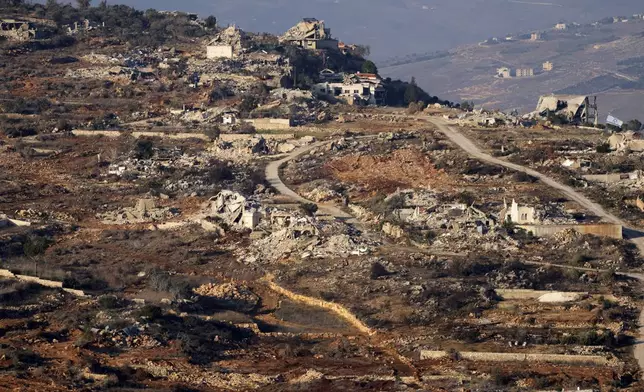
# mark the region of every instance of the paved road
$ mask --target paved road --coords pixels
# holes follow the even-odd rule
[[[568,198],[575,201],[588,210],[609,222],[622,225],[627,238],[637,245],[641,255],[644,255],[644,237],[636,230],[628,228],[628,224],[621,219],[606,211],[599,204],[595,203],[579,193],[573,188],[560,183],[548,176],[526,167],[502,160],[494,157],[483,152],[469,139],[442,119],[436,118],[429,118],[429,121],[438,127],[439,131],[446,135],[451,141],[460,147],[470,155],[475,158],[485,162],[506,167],[513,170],[524,172],[538,179],[547,185],[558,190]],[[638,341],[634,344],[634,355],[639,364],[641,370],[644,371],[644,311],[641,311],[639,319],[639,324],[640,328]],[[636,273],[619,273],[622,275],[637,279],[641,282],[644,282],[644,275]],[[582,268],[562,265],[544,263],[544,265],[548,265],[571,269],[584,270],[590,270]]]

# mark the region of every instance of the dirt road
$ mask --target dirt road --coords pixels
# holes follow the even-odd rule
[[[455,144],[457,145],[473,157],[484,162],[506,167],[513,170],[524,172],[532,176],[537,178],[545,184],[559,191],[568,198],[575,201],[588,210],[609,222],[622,225],[624,228],[625,236],[637,245],[641,255],[644,255],[644,237],[636,230],[628,228],[628,224],[619,218],[606,211],[599,204],[595,203],[584,196],[571,187],[560,183],[548,176],[526,167],[502,160],[494,157],[483,152],[470,140],[457,130],[451,126],[442,119],[436,118],[429,118],[429,121],[432,123]],[[644,311],[641,311],[639,321],[639,337],[634,346],[634,355],[639,364],[641,370],[644,371]],[[638,280],[644,284],[644,275],[636,273],[623,273],[621,274]],[[584,270],[584,269],[561,265],[547,264],[556,267]]]
[[[315,203],[300,196],[295,192],[286,186],[279,177],[279,172],[280,166],[314,149],[325,146],[334,141],[321,141],[297,149],[293,151],[286,156],[279,160],[270,162],[267,166],[265,172],[265,176],[270,185],[281,194],[289,197],[297,202],[304,203],[312,203],[318,205],[318,211],[329,215],[355,225],[360,224],[353,216],[343,211],[334,205],[328,204]]]

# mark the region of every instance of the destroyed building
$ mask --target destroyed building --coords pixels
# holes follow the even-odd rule
[[[208,59],[225,58],[233,58],[239,56],[249,45],[249,39],[244,31],[235,26],[231,26],[221,31],[221,32],[214,38],[207,43],[206,52]]]
[[[504,202],[504,207],[501,211],[500,215],[505,222],[511,222],[517,224],[537,224],[541,223],[536,216],[536,212],[535,208],[531,207],[523,206],[519,206],[517,202],[513,200],[511,205],[509,208],[506,202]]]
[[[39,31],[29,22],[12,19],[0,19],[0,35],[11,41],[17,41],[22,42],[40,38]]]
[[[75,22],[71,25],[64,25],[63,27],[68,35],[72,36],[76,35],[80,33],[87,32],[100,28],[105,28],[105,22],[100,23],[94,23],[87,19],[84,19],[81,23]]]
[[[596,125],[598,122],[598,114],[596,100],[595,96],[592,104],[589,96],[557,95],[541,96],[535,112],[546,118],[549,113],[553,113],[557,115],[563,115],[569,122],[587,123],[593,119]]]
[[[378,75],[374,74],[358,73],[354,75],[344,75],[344,82],[331,82],[327,81],[314,85],[312,89],[313,94],[320,97],[331,97],[342,100],[351,105],[384,105],[386,100],[386,90],[381,79]]]
[[[321,49],[338,50],[339,41],[332,38],[330,29],[325,27],[324,21],[321,21],[314,18],[305,18],[279,38],[280,43],[286,43],[304,48],[305,49],[317,50]]]
[[[607,142],[609,145],[611,150],[616,151],[621,151],[644,152],[644,138],[642,137],[642,133],[638,132],[629,131],[625,132],[619,133],[614,133],[608,138]]]
[[[259,225],[261,215],[258,210],[258,207],[249,202],[245,197],[238,193],[226,190],[223,190],[217,195],[209,200],[211,208],[212,215],[221,219],[227,224],[231,226],[238,225],[244,228],[253,229]]]

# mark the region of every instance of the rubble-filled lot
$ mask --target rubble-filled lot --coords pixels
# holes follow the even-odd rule
[[[566,127],[555,129],[522,128],[518,129],[511,128],[502,130],[494,128],[461,129],[478,142],[484,149],[496,156],[504,157],[510,161],[531,167],[537,170],[554,176],[564,183],[578,188],[593,200],[599,203],[634,226],[641,226],[644,221],[644,205],[640,202],[643,197],[641,192],[642,178],[642,153],[610,143],[613,137],[619,138],[620,132],[612,136],[611,132],[584,128]]]
[[[248,35],[232,26],[205,43],[190,38],[179,46],[148,47],[97,37],[79,41],[76,47],[15,53],[0,70],[2,105],[0,143],[0,386],[17,390],[153,390],[192,391],[499,390],[640,388],[631,346],[637,337],[637,312],[641,293],[635,280],[614,272],[641,268],[638,251],[622,239],[579,233],[574,226],[595,224],[599,220],[530,176],[479,162],[459,150],[422,118],[429,113],[461,113],[437,103],[427,110],[415,102],[409,111],[392,108],[356,107],[326,102],[303,88],[315,62],[355,73],[356,58],[311,56],[304,50],[282,47],[269,35]],[[470,131],[497,155],[536,167],[556,167],[539,157],[547,144],[554,155],[566,153],[566,166],[552,171],[581,185],[584,178],[570,174],[577,154],[600,163],[640,168],[635,158],[597,151],[602,136],[574,134],[562,142],[554,132],[533,129],[496,134]],[[207,42],[232,44],[235,58],[207,58]],[[554,236],[535,236],[541,226],[563,226]],[[294,201],[280,186],[280,180],[307,200]],[[598,167],[578,165],[581,174],[601,174]],[[285,159],[275,179],[268,162]],[[293,53],[299,77],[293,83],[289,53]],[[564,264],[578,269],[561,269],[548,263]]]

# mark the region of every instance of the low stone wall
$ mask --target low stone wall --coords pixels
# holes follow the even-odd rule
[[[505,300],[522,300],[537,299],[542,296],[546,294],[556,293],[556,291],[537,290],[521,289],[495,289],[496,293]],[[589,293],[584,292],[566,292],[567,294],[580,295],[585,295]]]
[[[274,130],[289,129],[292,127],[292,123],[290,119],[282,119],[264,118],[259,119],[248,119],[242,120],[253,125],[256,130]]]
[[[169,133],[149,131],[139,131],[135,132],[132,132],[132,136],[136,138],[147,137],[157,137],[161,138],[182,140],[189,139],[198,139],[206,141],[210,141],[209,137],[201,133]]]
[[[268,140],[288,140],[296,138],[294,134],[257,134],[253,135],[249,134],[220,134],[220,140],[228,142],[243,140],[249,140],[255,137],[259,137],[260,136]]]
[[[579,364],[610,365],[615,362],[603,356],[570,355],[552,354],[535,354],[513,353],[497,353],[475,352],[459,352],[458,356],[463,359],[472,361],[483,362],[515,362],[519,361],[526,362],[543,362],[556,363]],[[422,350],[418,352],[419,360],[436,359],[440,359],[450,355],[447,351],[438,351]]]
[[[136,138],[147,137],[154,137],[172,139],[198,139],[206,141],[210,141],[209,137],[201,133],[170,133],[150,131],[136,131],[131,133],[132,136]],[[260,136],[268,140],[287,140],[296,138],[294,134],[259,134],[221,134],[219,138],[220,140],[230,142],[242,140],[248,140]],[[125,131],[97,130],[73,130],[72,134],[76,136],[100,136],[114,138],[129,134]]]
[[[96,136],[111,137],[116,138],[121,136],[123,134],[119,131],[99,130],[71,130],[73,131],[71,133],[75,136]]]
[[[81,297],[85,297],[86,295],[82,290],[78,290],[66,288],[63,288],[63,283],[58,281],[47,280],[32,276],[22,275],[15,274],[8,270],[4,269],[0,269],[0,277],[20,280],[21,281],[33,283],[46,287],[60,289],[73,295]]]
[[[582,234],[590,234],[598,236],[619,239],[623,239],[622,225],[614,224],[591,224],[587,225],[519,225],[518,227],[530,232],[537,237],[545,237],[554,235],[568,229],[572,229]]]
[[[629,180],[629,174],[611,173],[611,174],[587,175],[582,176],[582,178],[588,181],[593,182],[597,182],[601,183],[612,184],[617,183],[623,180]]]

